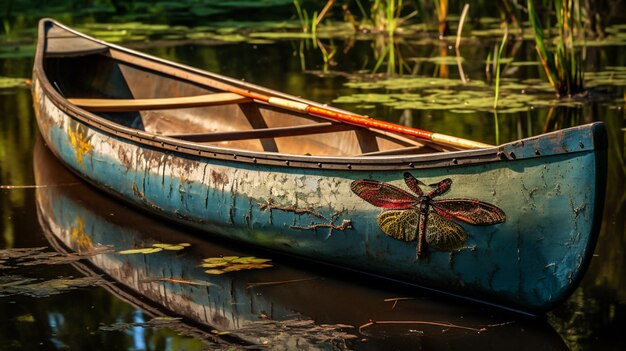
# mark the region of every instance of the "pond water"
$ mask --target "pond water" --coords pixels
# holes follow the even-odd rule
[[[87,21],[78,24],[90,33],[168,59],[398,123],[488,143],[501,143],[591,121],[605,121],[609,137],[608,185],[600,238],[590,267],[579,288],[565,303],[540,318],[530,318],[382,281],[356,273],[312,265],[220,241],[200,239],[201,235],[162,223],[100,194],[65,170],[43,145],[35,122],[28,82],[32,66],[33,27],[0,42],[0,350],[29,349],[185,350],[262,348],[277,349],[475,349],[623,349],[626,343],[623,327],[626,322],[626,196],[625,129],[626,44],[623,26],[609,27],[607,39],[586,48],[584,66],[589,97],[556,101],[536,61],[532,40],[513,40],[506,47],[498,113],[493,113],[493,71],[486,73],[485,60],[501,39],[501,30],[475,30],[463,42],[457,59],[453,38],[439,40],[430,35],[396,37],[393,43],[383,36],[344,36],[345,25],[320,27],[319,42],[305,37],[283,24],[259,22],[244,29],[220,26],[194,27],[123,25],[94,25]],[[245,264],[271,262],[272,270],[254,269],[208,278],[195,274],[198,260],[226,255]],[[111,251],[122,250],[139,241],[157,249],[153,254],[128,254],[117,260],[110,259]],[[94,264],[86,264],[84,253],[96,243],[104,245]],[[158,248],[160,242],[191,244],[175,248]],[[231,263],[208,261],[215,268],[226,269]],[[170,280],[175,272],[188,278],[183,282]]]

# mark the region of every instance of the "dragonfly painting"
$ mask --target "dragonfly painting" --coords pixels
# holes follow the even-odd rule
[[[355,194],[373,205],[385,209],[378,217],[378,224],[380,228],[386,235],[399,240],[410,242],[417,239],[417,258],[425,256],[427,245],[442,251],[451,251],[461,249],[467,241],[467,233],[456,221],[476,225],[491,225],[501,223],[506,220],[506,215],[500,208],[488,203],[473,199],[433,199],[448,192],[452,184],[452,180],[448,178],[429,186],[434,189],[425,194],[420,185],[425,185],[406,171],[403,177],[407,186],[415,195],[397,187],[386,183],[373,180],[359,180],[352,182],[351,189]]]

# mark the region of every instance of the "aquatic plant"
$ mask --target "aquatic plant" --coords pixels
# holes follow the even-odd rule
[[[506,27],[504,35],[497,54],[495,62],[496,68],[496,74],[495,87],[494,89],[495,91],[493,109],[496,110],[497,108],[499,95],[500,77],[501,68],[500,65],[503,51],[507,41],[508,33],[508,27]],[[497,131],[496,134],[497,136]]]
[[[295,7],[298,19],[303,32],[307,33],[310,27],[310,22],[311,22],[309,18],[308,12],[302,7],[301,0],[293,0],[294,7]]]
[[[444,37],[447,33],[448,28],[446,19],[448,15],[449,4],[449,0],[439,0],[435,1],[438,23],[438,32],[440,38]]]
[[[205,258],[200,266],[209,269],[204,271],[209,274],[215,275],[244,270],[270,268],[274,266],[271,263],[271,259],[258,258],[253,256],[242,257],[236,256],[223,256],[219,257],[213,257]]]
[[[554,48],[549,48],[546,43],[543,27],[533,0],[528,0],[528,12],[535,39],[537,53],[551,86],[554,88],[558,97],[571,96],[584,92],[584,81],[581,56],[574,46],[574,32],[580,29],[580,16],[578,0],[554,0],[553,3],[556,16],[558,34]]]

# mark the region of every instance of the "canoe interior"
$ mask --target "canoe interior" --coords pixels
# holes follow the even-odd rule
[[[92,112],[102,117],[126,127],[166,136],[170,136],[207,145],[261,152],[273,152],[300,155],[329,156],[342,156],[433,153],[450,150],[415,138],[332,122],[307,114],[279,108],[260,102],[251,101],[243,103],[227,103],[208,106],[115,112]],[[214,87],[209,83],[203,85],[201,75],[187,79],[181,78],[181,69],[158,62],[132,59],[132,55],[79,37],[58,27],[49,30],[47,51],[43,58],[45,72],[51,85],[65,98],[111,99],[159,99],[205,95],[225,92]],[[245,133],[256,129],[258,133]]]

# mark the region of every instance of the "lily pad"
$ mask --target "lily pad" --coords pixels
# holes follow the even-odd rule
[[[164,249],[160,248],[139,248],[141,249],[136,249],[124,250],[117,252],[120,254],[125,254],[123,255],[130,254],[150,254],[162,251]]]
[[[157,243],[149,247],[133,249],[118,251],[119,254],[150,254],[166,250],[174,251],[178,251],[190,246],[190,243],[167,244],[161,243]]]
[[[252,256],[238,257],[240,256],[225,256],[221,257],[212,257],[204,259],[199,267],[209,268],[206,273],[215,275],[244,270],[268,268],[272,267],[271,260],[269,259],[259,258]]]

